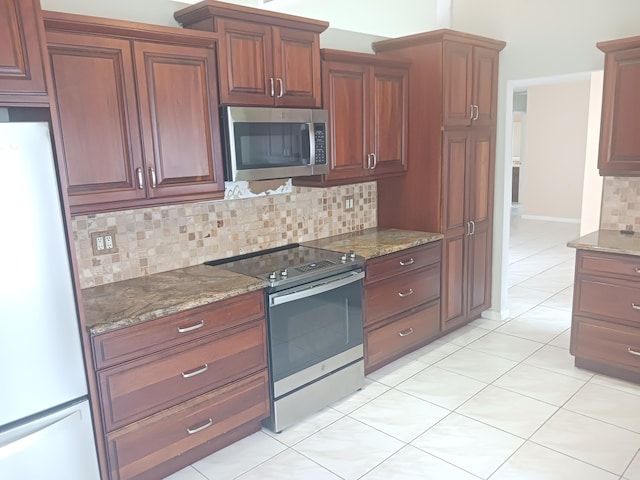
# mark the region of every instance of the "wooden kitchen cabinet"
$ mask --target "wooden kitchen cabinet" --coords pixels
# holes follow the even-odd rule
[[[323,186],[362,182],[404,173],[406,169],[408,114],[408,63],[376,58],[372,55],[330,50],[322,50],[323,103],[329,114],[329,173],[324,175],[295,178],[295,185]]]
[[[365,265],[364,314],[365,357],[365,371],[368,373],[411,351],[424,345],[440,334],[440,276],[441,242],[431,243],[368,260]]]
[[[107,461],[112,479],[162,478],[260,429],[262,419],[269,415],[269,387],[267,367],[266,325],[263,293],[259,291],[91,337],[92,347],[99,388],[100,408],[107,449]]]
[[[640,36],[598,43],[597,47],[605,53],[604,78],[598,167],[601,175],[608,176],[640,176],[640,137],[637,132],[640,121],[640,94],[637,89],[640,82]]]
[[[456,328],[480,316],[482,312],[490,307],[491,287],[492,232],[498,63],[499,52],[505,47],[505,42],[444,29],[431,32],[377,42],[373,46],[378,55],[410,62],[409,75],[409,109],[407,174],[402,177],[378,179],[378,226],[440,233],[444,234],[442,250],[441,319],[443,332]]]
[[[43,54],[45,46],[40,6],[40,0],[0,0],[0,105],[13,106],[48,106],[49,102],[48,98]]]
[[[443,138],[443,176],[448,179],[443,188],[444,208],[443,220],[444,222],[442,300],[444,307],[443,330],[448,330],[466,322],[470,318],[476,318],[490,306],[492,246],[492,223],[493,201],[494,163],[491,159],[495,156],[493,133],[489,129],[477,131],[445,131]]]
[[[448,127],[463,126],[490,126],[495,125],[497,118],[497,103],[498,51],[494,48],[488,48],[465,42],[447,41],[443,43],[443,67],[444,125]]]
[[[640,383],[640,291],[638,281],[640,277],[640,258],[636,256],[581,250],[576,252],[576,266],[570,350],[574,356],[576,366]]]
[[[175,13],[175,19],[186,28],[218,32],[219,40],[220,102],[226,105],[301,107],[318,108],[321,104],[321,88],[319,34],[329,26],[326,22],[287,15],[210,0],[183,9]]]
[[[170,202],[220,198],[224,192],[217,98],[214,40],[205,34],[190,34],[178,29],[154,27],[132,29],[130,24],[65,14],[45,12],[45,24],[58,116],[61,127],[62,175],[68,194],[72,214],[127,208]]]

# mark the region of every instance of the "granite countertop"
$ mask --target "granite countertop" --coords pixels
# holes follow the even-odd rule
[[[440,240],[444,238],[442,234],[425,232],[394,229],[371,228],[355,232],[325,238],[304,243],[305,246],[314,247],[345,252],[350,251],[369,259]]]
[[[268,284],[262,280],[207,265],[189,267],[94,287],[83,289],[82,293],[86,324],[91,334],[96,335],[120,328],[144,322],[253,291],[265,288]],[[370,228],[365,230],[303,243],[303,245],[345,252],[352,251],[368,259],[439,240],[443,238],[441,234],[403,230]]]
[[[640,256],[640,233],[628,234],[623,234],[616,230],[598,230],[581,237],[568,243],[567,245],[574,248],[584,250]]]
[[[267,286],[266,281],[206,265],[189,267],[104,285],[83,289],[82,293],[86,324],[91,334],[98,334],[147,321],[249,292],[262,289]]]

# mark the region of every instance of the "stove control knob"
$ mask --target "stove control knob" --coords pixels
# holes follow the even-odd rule
[[[347,259],[347,255],[346,253],[344,254],[340,257],[340,259],[342,263],[346,263]]]
[[[282,271],[281,269],[280,275],[282,278],[286,278],[288,275],[288,271],[287,269],[283,269]]]
[[[275,270],[268,275],[268,279],[271,281],[275,281],[277,277]]]
[[[348,254],[350,260],[354,261],[356,258],[356,253],[354,251],[350,251]]]

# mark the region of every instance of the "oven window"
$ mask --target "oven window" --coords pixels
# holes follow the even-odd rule
[[[277,381],[363,343],[362,297],[362,282],[359,281],[322,293],[269,308],[269,336],[272,370],[272,380]]]
[[[297,166],[310,165],[310,148],[309,125],[305,123],[274,123],[236,122],[234,125],[236,164],[238,170],[265,168]]]

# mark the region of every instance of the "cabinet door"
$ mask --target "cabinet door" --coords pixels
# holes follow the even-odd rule
[[[469,126],[473,115],[472,84],[473,54],[473,45],[451,42],[444,42],[443,91],[444,96],[443,103],[443,120],[445,126]]]
[[[468,218],[471,223],[470,235],[468,237],[467,261],[468,291],[468,319],[476,318],[485,310],[490,307],[491,297],[492,227],[494,169],[493,159],[495,154],[494,148],[493,131],[488,129],[474,132],[471,137],[471,155],[468,162],[468,182],[467,197]]]
[[[338,62],[324,62],[323,67],[323,89],[324,103],[329,112],[329,118],[330,172],[327,176],[330,180],[356,178],[368,175],[368,170],[365,169],[365,161],[368,151],[368,139],[367,135],[369,111],[369,89],[366,80],[367,70],[365,66],[354,64],[346,64]]]
[[[0,103],[20,103],[26,100],[25,95],[32,94],[46,96],[46,90],[43,61],[41,47],[43,43],[39,0],[0,0],[0,65]]]
[[[499,52],[494,49],[485,48],[477,46],[473,48],[473,85],[472,100],[475,110],[473,120],[473,126],[492,126],[496,124],[497,120],[497,102],[498,60]]]
[[[441,313],[443,331],[463,323],[466,318],[466,298],[467,290],[465,256],[468,235],[470,230],[466,215],[466,198],[465,193],[468,189],[467,160],[470,154],[471,145],[468,131],[460,132],[445,132],[443,136],[443,170],[442,174],[443,182],[443,231],[444,235],[442,265],[443,270],[441,291],[442,305]]]
[[[67,186],[72,212],[91,211],[91,205],[144,198],[146,194],[142,173],[142,157],[132,56],[130,42],[125,40],[87,35],[55,33],[49,32],[47,36],[52,72],[53,84],[57,102],[57,112],[63,134],[60,139],[64,156],[61,160],[63,181]]]
[[[273,74],[275,85],[275,103],[279,106],[321,107],[321,81],[319,43],[319,34],[299,30],[273,27],[273,51],[274,69]]]
[[[630,49],[606,54],[605,63],[602,118],[600,142],[599,161],[598,165],[601,175],[640,175],[640,135],[638,135],[638,126],[640,122],[640,96],[637,89],[640,84],[640,48]]]
[[[219,70],[223,73],[220,77],[220,103],[225,104],[253,105],[262,106],[273,105],[276,86],[273,71],[273,50],[272,27],[267,25],[224,19],[219,19],[218,29],[220,33],[219,64]]]
[[[372,169],[371,173],[378,177],[394,173],[403,173],[406,169],[406,134],[408,126],[408,102],[407,71],[403,69],[372,67],[371,72],[371,98],[370,135],[370,152],[374,154]]]
[[[175,197],[223,191],[222,165],[217,112],[218,108],[214,49],[136,42],[134,46],[143,142],[144,147],[148,194],[150,198],[171,196]]]

